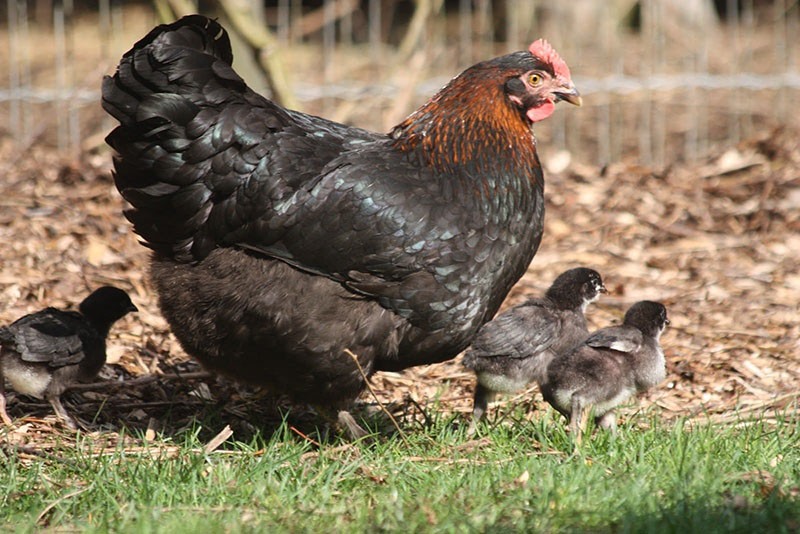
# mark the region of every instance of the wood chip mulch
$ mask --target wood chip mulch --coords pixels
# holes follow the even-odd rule
[[[682,417],[726,423],[796,412],[800,374],[800,131],[779,128],[718,152],[697,163],[676,162],[661,171],[622,161],[603,169],[575,164],[561,174],[547,173],[547,217],[544,241],[528,272],[510,294],[507,306],[543,291],[560,271],[581,264],[600,270],[610,291],[587,311],[590,322],[595,328],[619,322],[627,306],[640,299],[660,300],[667,305],[671,323],[661,340],[668,359],[668,378],[661,387],[621,410],[621,416],[649,407],[665,420]],[[114,449],[122,442],[136,448],[159,432],[167,436],[204,420],[209,440],[230,424],[237,439],[278,424],[289,406],[268,394],[209,375],[183,353],[158,310],[146,273],[148,255],[122,216],[124,203],[112,185],[109,152],[88,154],[73,162],[35,145],[21,153],[9,138],[0,141],[0,325],[49,305],[64,307],[76,304],[95,287],[109,283],[128,290],[140,311],[119,321],[109,337],[109,360],[97,384],[83,385],[64,396],[68,409],[82,421],[98,450]],[[397,415],[420,420],[433,409],[468,415],[474,379],[457,360],[373,377],[372,387],[379,400]],[[42,453],[72,436],[54,420],[48,404],[9,392],[9,411],[16,428],[0,430],[0,440]],[[534,402],[540,414],[543,403],[534,390],[500,402],[496,410],[509,410],[512,404]],[[360,401],[375,412],[377,403],[367,391]]]

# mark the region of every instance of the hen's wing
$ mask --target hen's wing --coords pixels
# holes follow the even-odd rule
[[[624,326],[604,328],[596,331],[589,336],[585,342],[585,344],[595,348],[608,349],[620,352],[628,353],[632,353],[638,350],[642,346],[643,340],[642,333],[638,329]]]
[[[472,358],[510,357],[515,358],[526,358],[544,351],[551,345],[558,335],[560,327],[560,318],[539,299],[535,299],[502,314],[483,326],[474,340],[468,353],[465,357],[465,365]]]
[[[488,278],[491,270],[499,267],[492,260],[504,257],[511,244],[502,234],[500,224],[485,220],[480,207],[463,201],[455,202],[453,191],[446,191],[429,169],[420,168],[379,142],[340,156],[322,171],[324,175],[302,199],[302,205],[285,222],[281,239],[273,244],[250,238],[247,244],[252,249],[338,281],[356,293],[376,298],[384,306],[392,309],[415,324],[425,324],[427,329],[435,330],[456,320],[471,322],[486,306],[480,301],[488,290],[480,283]]]
[[[554,359],[550,364],[547,370],[547,381],[543,388],[547,399],[554,399],[555,392],[559,390],[565,390],[569,392],[583,391],[587,388],[593,390],[597,399],[609,397],[618,389],[618,385],[624,378],[624,372],[625,366],[624,357],[615,352],[602,349],[596,349],[586,345],[582,345],[566,355]],[[567,408],[569,403],[561,402],[563,408]]]
[[[77,313],[58,310],[54,308],[47,308],[39,312],[21,318],[6,328],[8,334],[2,337],[14,339],[8,347],[17,352],[23,361],[41,363],[46,363],[51,367],[59,367],[80,363],[84,358],[83,345],[79,335],[79,324],[82,318]]]

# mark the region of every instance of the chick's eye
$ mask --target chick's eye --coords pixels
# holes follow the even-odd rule
[[[528,79],[528,83],[532,86],[538,86],[542,81],[542,76],[538,74],[534,73],[533,73],[529,75]]]

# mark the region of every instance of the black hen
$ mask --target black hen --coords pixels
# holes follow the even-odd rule
[[[106,338],[112,324],[128,313],[137,311],[126,292],[117,288],[106,286],[96,290],[80,303],[78,311],[65,311],[50,307],[35,313],[24,316],[7,327],[0,328],[0,416],[7,425],[12,423],[5,410],[4,377],[8,380],[14,390],[20,393],[49,401],[59,419],[73,429],[76,425],[61,403],[60,395],[74,383],[91,379],[97,375],[106,361]]]
[[[660,335],[669,323],[666,308],[660,303],[649,301],[639,301],[628,309],[621,326],[603,328],[592,333],[585,342],[573,350],[553,360],[547,370],[547,380],[542,386],[543,398],[570,421],[576,442],[580,443],[586,417],[592,408],[598,425],[613,431],[617,426],[613,408],[638,392],[643,392],[664,380],[666,373],[664,353],[659,342]]]
[[[527,268],[541,240],[543,219],[543,180],[530,125],[547,116],[558,99],[580,104],[566,66],[548,44],[538,41],[530,49],[477,64],[450,82],[437,96],[386,135],[362,130],[283,108],[250,90],[233,69],[229,37],[217,22],[195,14],[154,29],[123,56],[115,76],[103,80],[103,108],[121,123],[106,139],[117,152],[115,184],[132,208],[125,213],[153,254],[151,272],[162,312],[186,351],[212,369],[273,388],[301,400],[332,406],[352,400],[365,386],[362,374],[451,359],[467,345],[479,327],[495,313],[506,294]],[[359,369],[345,349],[357,355]]]
[[[473,424],[482,418],[489,402],[497,392],[512,393],[525,389],[531,382],[544,383],[547,366],[554,357],[574,347],[585,340],[589,333],[584,313],[587,306],[606,290],[599,272],[586,268],[573,268],[558,276],[542,298],[533,298],[503,313],[482,327],[464,356],[463,364],[476,373],[478,381],[474,397]]]

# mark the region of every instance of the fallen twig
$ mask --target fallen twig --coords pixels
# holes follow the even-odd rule
[[[205,454],[209,454],[213,452],[218,448],[229,438],[233,435],[233,431],[228,424],[222,430],[203,447],[203,451]]]
[[[35,523],[40,524],[44,518],[51,510],[62,502],[66,500],[76,496],[90,489],[90,487],[86,487],[74,491],[67,494],[57,499],[44,508],[41,513],[37,517]]]
[[[381,401],[370,384],[369,380],[360,363],[357,356],[353,352],[348,349],[344,349],[344,352],[352,358],[358,369],[364,381],[367,388],[380,408],[389,418],[403,440],[406,442],[407,438],[404,432],[401,428],[396,420]]]

